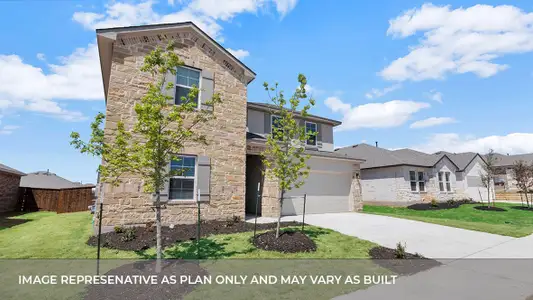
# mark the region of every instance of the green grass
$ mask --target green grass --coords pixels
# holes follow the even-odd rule
[[[310,253],[284,254],[256,249],[250,242],[253,232],[211,236],[201,239],[199,243],[203,260],[201,265],[211,276],[232,274],[239,275],[323,275],[332,274],[346,276],[373,274],[391,274],[391,272],[376,265],[370,260],[353,258],[368,258],[368,252],[375,244],[323,228],[308,226],[305,233],[313,239],[317,245],[317,251]],[[0,221],[4,226],[0,231],[0,258],[40,258],[96,258],[96,247],[87,246],[86,242],[92,232],[92,215],[86,212],[62,214],[50,212],[37,212],[6,218]],[[309,285],[304,285],[242,285],[237,288],[233,285],[200,285],[186,299],[230,298],[235,299],[327,299],[366,287],[369,285]],[[95,260],[34,260],[29,263],[25,260],[8,260],[1,263],[6,274],[44,274],[68,274],[95,274]],[[82,298],[85,286],[81,285],[31,285],[21,289],[15,282],[15,276],[0,276],[0,292],[8,298],[77,299]],[[109,259],[102,261],[101,270],[104,273],[123,264],[130,263],[140,258],[155,258],[154,248],[142,252],[120,251],[102,248],[102,258]],[[164,249],[164,258],[197,259],[197,244],[193,242],[182,242]],[[109,260],[114,258],[128,258],[132,260]]]
[[[363,212],[373,214],[384,215],[426,222],[448,226],[514,237],[523,237],[533,233],[533,211],[525,211],[512,208],[521,204],[509,203],[496,203],[497,207],[506,209],[507,211],[503,212],[483,211],[474,209],[475,206],[479,206],[481,204],[473,204],[461,205],[459,208],[428,211],[419,211],[413,210],[403,207],[393,207],[369,205],[364,205]]]

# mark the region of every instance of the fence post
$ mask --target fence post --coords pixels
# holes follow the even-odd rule
[[[304,230],[305,223],[305,219],[306,203],[306,194],[304,194],[303,210],[302,226],[302,233]]]
[[[200,239],[201,231],[200,233],[201,227],[200,229],[201,223],[201,214],[200,201],[200,197],[201,193],[199,188],[197,191],[197,236],[196,240],[197,252],[197,258],[200,259]]]
[[[257,195],[256,199],[255,212],[254,228],[253,239],[255,241],[257,227],[257,223],[258,211],[259,200],[261,196],[260,191],[260,182],[258,182]]]
[[[103,201],[100,201],[99,213],[98,220],[99,218],[98,230],[97,249],[97,275],[99,275],[99,266],[100,260],[101,240],[101,235],[102,223],[103,205]]]

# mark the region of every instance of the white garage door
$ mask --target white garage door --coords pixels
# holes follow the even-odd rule
[[[487,188],[484,187],[482,183],[481,178],[480,176],[467,176],[467,186],[468,184],[467,192],[470,198],[471,198],[475,201],[487,201]]]
[[[312,214],[317,213],[346,212],[350,210],[349,198],[353,169],[353,165],[348,161],[341,161],[326,159],[311,158],[308,164],[310,165],[311,171],[305,183],[301,188],[289,191],[283,204],[282,215],[302,215],[304,203],[303,198],[304,194],[307,195],[305,211]]]

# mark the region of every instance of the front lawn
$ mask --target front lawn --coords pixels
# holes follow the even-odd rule
[[[511,203],[498,203],[497,201],[496,206],[507,210],[503,212],[483,211],[473,208],[482,204],[464,204],[457,208],[436,210],[428,210],[422,211],[409,209],[405,207],[395,207],[368,205],[364,205],[363,212],[366,213],[390,216],[420,221],[448,226],[515,237],[523,237],[533,233],[533,211],[528,211],[516,209],[521,204]]]

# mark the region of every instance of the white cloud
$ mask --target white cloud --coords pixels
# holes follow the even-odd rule
[[[97,48],[95,44],[89,44],[87,48],[76,49],[72,54],[66,57],[59,57],[59,64],[48,64],[49,73],[42,69],[26,63],[18,55],[0,55],[0,111],[11,109],[20,109],[43,113],[49,115],[69,121],[76,121],[85,119],[83,114],[60,107],[55,100],[102,100],[104,96],[98,58]]]
[[[365,94],[365,97],[369,99],[378,98],[383,96],[387,94],[400,88],[401,88],[401,84],[394,84],[381,90],[373,88],[371,91]]]
[[[442,93],[435,90],[431,90],[427,95],[431,100],[441,103],[443,103],[443,99],[442,101],[443,96]]]
[[[422,144],[413,146],[414,149],[428,153],[432,153],[443,150],[456,153],[461,152],[470,152],[487,153],[490,149],[503,154],[520,154],[533,152],[533,133],[511,133],[507,135],[501,136],[496,135],[478,138],[470,136],[464,136],[454,133],[447,133],[445,134],[437,134],[433,135],[426,141]]]
[[[249,56],[249,52],[245,50],[242,49],[234,50],[230,48],[227,48],[228,51],[233,55],[240,60],[244,59],[244,58]]]
[[[213,38],[219,41],[223,41],[222,33],[222,27],[217,21],[229,21],[237,15],[243,13],[255,13],[260,9],[266,9],[268,3],[274,3],[277,11],[282,17],[295,7],[297,1],[293,0],[227,0],[222,3],[218,0],[193,0],[176,11],[168,14],[160,14],[154,11],[153,6],[156,1],[148,0],[136,4],[123,2],[112,2],[106,6],[106,13],[82,12],[75,12],[73,16],[73,20],[81,24],[86,28],[92,30],[99,28],[126,26],[145,24],[167,23],[192,21]],[[175,1],[171,1],[172,6]]]
[[[37,59],[42,60],[40,61],[45,61],[46,59],[46,58],[45,54],[41,53],[37,53],[36,55]]]
[[[448,117],[432,117],[414,122],[410,125],[410,128],[415,128],[413,129],[419,128],[423,128],[435,126],[457,122],[454,118]]]
[[[349,104],[342,102],[338,97],[330,97],[325,100],[325,104],[334,112],[338,112],[343,115],[342,124],[336,130],[353,130],[361,128],[386,128],[400,126],[409,120],[413,114],[422,109],[430,107],[429,103],[400,100],[395,100],[383,103],[369,103],[353,107]]]
[[[0,135],[9,135],[11,134],[16,130],[20,128],[20,126],[14,125],[7,125],[5,126],[0,126]]]
[[[508,54],[529,52],[533,50],[533,13],[527,13],[516,7],[507,5],[496,6],[484,5],[477,5],[467,8],[452,9],[448,6],[436,6],[432,4],[424,4],[420,8],[408,10],[396,18],[389,21],[389,26],[387,34],[397,38],[404,38],[420,33],[424,33],[418,44],[409,48],[409,52],[406,56],[398,58],[379,73],[384,79],[400,81],[409,80],[442,79],[448,74],[459,73],[473,73],[480,77],[490,77],[510,66],[496,63],[493,60]]]

